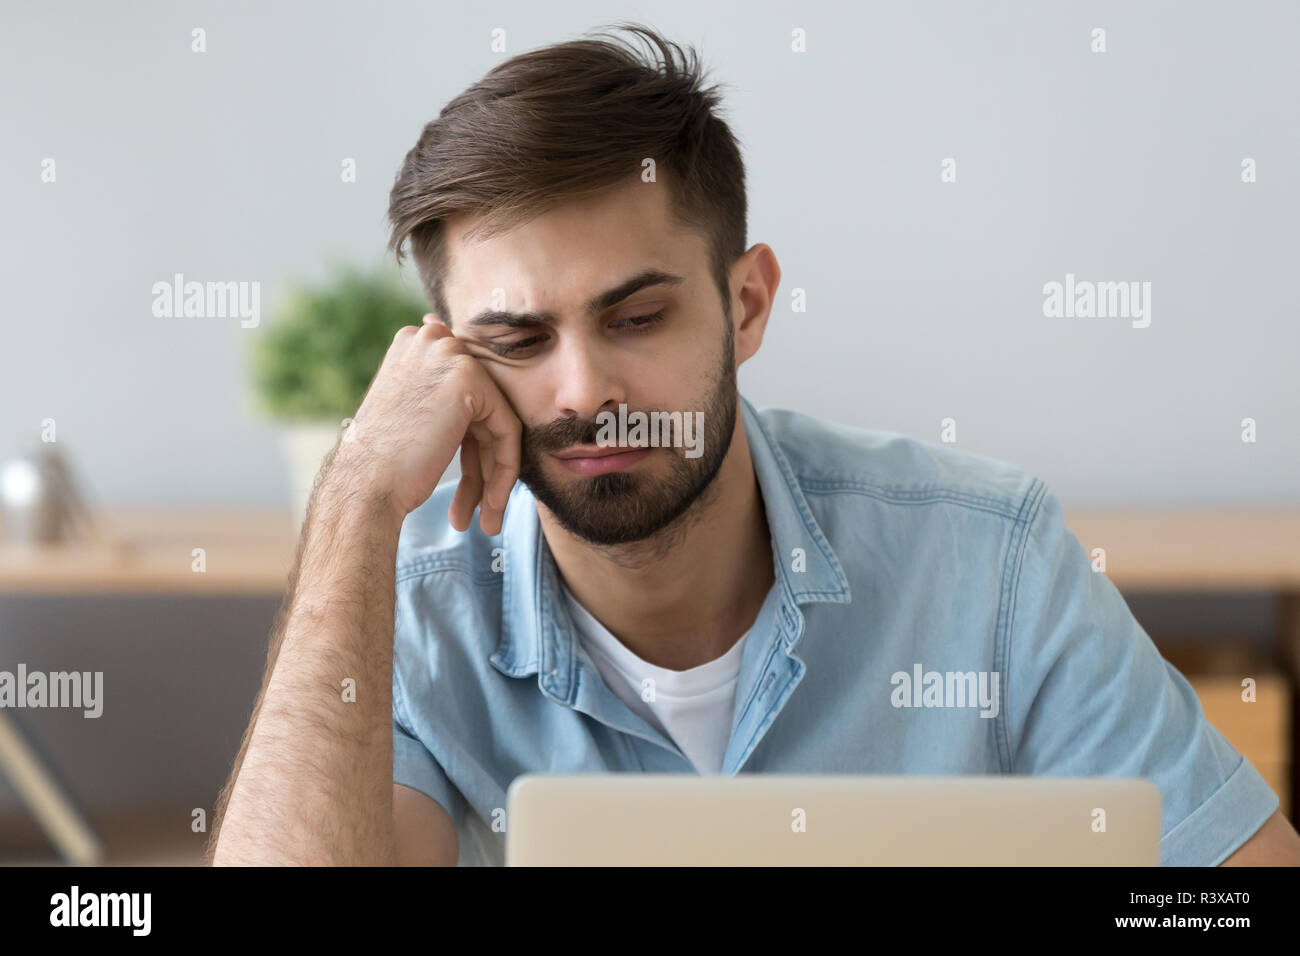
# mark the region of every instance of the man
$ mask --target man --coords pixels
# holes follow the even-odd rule
[[[660,66],[617,44],[589,39],[524,54],[501,65],[443,110],[408,155],[391,194],[394,250],[409,238],[434,313],[401,330],[317,485],[256,710],[222,801],[209,853],[216,863],[501,863],[506,788],[522,772],[932,773],[1147,776],[1163,791],[1162,861],[1169,864],[1300,863],[1300,841],[1263,779],[1205,719],[1191,686],[1163,660],[1106,577],[1094,573],[1045,484],[1011,465],[890,434],[823,423],[789,411],[758,411],[737,392],[736,367],[758,352],[781,274],[769,245],[745,246],[744,168],[734,139],[680,48],[636,27],[663,54]],[[626,423],[658,412],[657,443]],[[436,487],[459,450],[461,479]]]

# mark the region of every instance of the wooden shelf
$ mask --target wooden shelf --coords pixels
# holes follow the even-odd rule
[[[294,556],[298,528],[285,510],[117,508],[96,512],[95,519],[101,530],[98,540],[35,548],[0,545],[0,589],[23,593],[115,592],[128,593],[272,593],[283,590]],[[1094,547],[1106,548],[1107,576],[1123,591],[1300,591],[1300,511],[1154,511],[1078,510],[1066,512],[1067,524],[1089,554]],[[191,571],[193,548],[206,549],[206,573]]]
[[[6,593],[39,594],[98,593],[141,594],[274,594],[283,592],[296,550],[297,527],[287,511],[117,509],[95,514],[98,533],[94,539],[46,546],[0,545],[0,589]],[[194,571],[196,547],[204,550],[205,571]]]
[[[1090,556],[1096,546],[1106,550],[1106,574],[1121,590],[1164,591],[1300,591],[1300,512],[1203,510],[1187,511],[1075,511],[1066,512],[1066,522]]]

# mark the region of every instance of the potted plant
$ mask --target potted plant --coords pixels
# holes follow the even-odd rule
[[[398,329],[406,325],[418,325],[428,306],[404,288],[395,273],[387,271],[364,273],[347,265],[336,270],[335,278],[319,288],[296,283],[289,286],[265,326],[257,330],[250,344],[251,375],[260,411],[282,425],[281,446],[289,474],[295,520],[301,523],[321,464],[339,439],[345,421],[355,414]]]

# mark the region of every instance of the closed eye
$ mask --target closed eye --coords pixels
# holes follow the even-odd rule
[[[653,314],[628,318],[618,323],[612,327],[635,333],[647,329],[663,321],[665,314],[665,309]],[[486,347],[500,355],[508,357],[528,348],[545,340],[545,335],[538,335],[515,342],[502,345],[486,343]]]

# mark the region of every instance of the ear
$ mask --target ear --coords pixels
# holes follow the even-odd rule
[[[739,281],[739,288],[733,306],[733,314],[736,318],[735,335],[735,349],[737,365],[741,364],[756,353],[760,347],[767,322],[781,276],[781,270],[773,250],[766,244],[760,243],[750,248],[733,266],[733,281]]]

